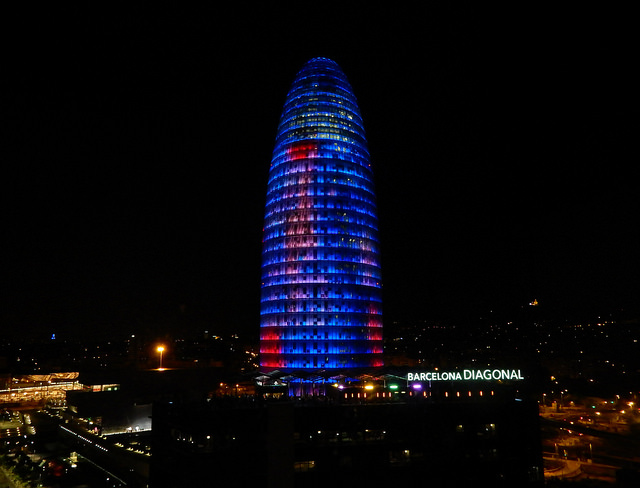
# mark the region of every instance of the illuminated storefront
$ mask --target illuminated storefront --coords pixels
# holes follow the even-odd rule
[[[336,63],[326,58],[314,58],[306,63],[297,75],[287,96],[278,129],[269,175],[263,237],[261,307],[261,366],[263,370],[281,370],[374,367],[382,365],[382,315],[378,225],[372,170],[361,117],[354,94],[344,74]]]

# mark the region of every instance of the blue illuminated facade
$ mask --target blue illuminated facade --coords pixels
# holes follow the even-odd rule
[[[269,175],[264,224],[262,266],[260,363],[263,370],[292,370],[371,367],[382,366],[382,321],[381,276],[377,213],[372,172],[361,115],[352,89],[340,67],[327,58],[314,58],[307,62],[297,75],[288,94],[280,120]]]

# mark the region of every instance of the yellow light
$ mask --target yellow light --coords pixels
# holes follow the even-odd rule
[[[373,390],[374,388],[374,386],[369,384],[364,386],[365,390]]]
[[[156,349],[160,356],[159,357],[159,370],[164,370],[164,368],[162,366],[163,353],[165,350],[164,346],[160,345]]]

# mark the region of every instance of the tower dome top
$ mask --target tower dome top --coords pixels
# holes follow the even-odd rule
[[[316,63],[328,63],[337,66],[339,65],[333,60],[329,58],[325,57],[314,57],[307,61],[305,64]]]

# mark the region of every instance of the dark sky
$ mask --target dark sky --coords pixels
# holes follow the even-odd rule
[[[339,63],[350,80],[361,106],[376,174],[382,235],[385,321],[458,317],[490,308],[519,305],[535,298],[563,312],[638,307],[639,248],[637,156],[631,142],[637,140],[638,107],[632,105],[634,55],[625,12],[558,10],[558,6],[492,11],[460,7],[399,7],[391,2],[325,2],[314,6],[286,8],[248,2],[231,8],[167,6],[58,6],[50,12],[27,12],[15,20],[5,77],[11,82],[3,95],[10,147],[6,153],[3,186],[4,253],[1,328],[9,334],[77,333],[95,335],[144,330],[151,335],[169,330],[239,332],[257,337],[261,227],[268,168],[281,107],[295,74],[311,56],[328,56]]]

